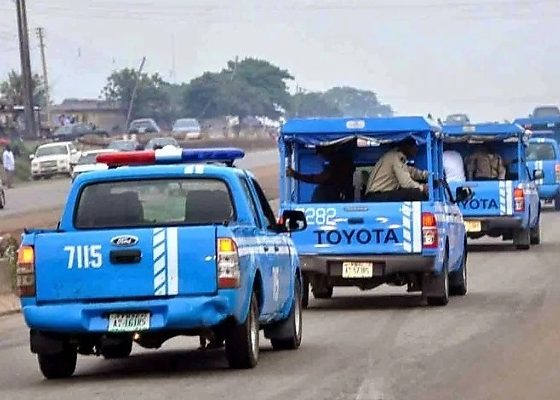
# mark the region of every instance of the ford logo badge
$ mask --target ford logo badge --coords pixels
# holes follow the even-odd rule
[[[138,243],[139,239],[135,236],[127,235],[122,235],[120,236],[112,237],[111,242],[114,246],[123,247],[128,247],[133,246]]]

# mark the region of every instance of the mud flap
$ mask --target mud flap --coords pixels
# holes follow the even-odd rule
[[[56,354],[60,353],[64,350],[65,346],[65,341],[59,338],[54,337],[35,330],[30,330],[30,348],[32,353],[37,354]]]
[[[530,247],[530,229],[524,229],[518,231],[514,233],[513,240],[514,245],[519,249],[529,249]]]
[[[442,279],[440,279],[440,274],[437,275],[433,273],[425,273],[422,277],[422,296],[425,297],[440,296],[442,292]]]

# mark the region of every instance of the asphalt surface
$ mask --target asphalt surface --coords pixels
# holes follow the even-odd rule
[[[0,211],[0,218],[3,216],[13,216],[42,210],[46,210],[60,207],[64,204],[70,185],[70,179],[53,179],[45,181],[44,180],[30,183],[25,183],[12,189],[6,190],[6,199],[7,203],[5,209]],[[247,153],[244,159],[238,161],[236,165],[242,168],[255,168],[267,165],[277,162],[278,158],[278,153],[275,149]]]
[[[110,361],[93,357],[80,357],[75,377],[61,381],[45,381],[39,373],[35,357],[29,352],[27,334],[21,315],[13,315],[0,320],[0,399],[132,399],[181,398],[204,399],[384,399],[560,399],[560,370],[557,362],[560,356],[560,282],[558,278],[558,253],[560,246],[560,214],[548,211],[543,217],[543,244],[526,252],[514,250],[510,245],[499,242],[473,242],[469,258],[469,292],[466,297],[453,298],[447,307],[433,308],[425,306],[416,295],[407,295],[402,288],[384,287],[367,293],[352,289],[336,290],[333,300],[311,300],[311,308],[304,313],[304,331],[302,347],[298,351],[274,352],[267,341],[261,339],[261,359],[256,369],[241,371],[228,370],[222,351],[196,351],[198,343],[195,338],[176,338],[155,352],[136,348],[129,359]]]

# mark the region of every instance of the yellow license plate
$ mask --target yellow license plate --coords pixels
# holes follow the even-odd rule
[[[464,221],[465,227],[467,232],[480,232],[482,228],[481,223],[481,221]]]
[[[342,278],[373,278],[373,263],[369,262],[344,262],[342,267]]]

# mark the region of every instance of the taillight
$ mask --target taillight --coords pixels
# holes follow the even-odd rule
[[[422,215],[422,239],[424,248],[438,248],[438,240],[437,221],[435,216],[433,213],[425,212]]]
[[[240,286],[240,272],[239,257],[236,242],[230,238],[218,238],[217,245],[217,258],[218,280],[218,287],[222,289],[225,288],[235,288]]]
[[[560,164],[556,164],[555,167],[556,182],[559,183],[560,183]]]
[[[517,212],[521,212],[525,210],[525,206],[524,191],[522,188],[515,188],[514,191],[514,211]]]
[[[34,248],[31,246],[26,246],[22,245],[18,251],[18,255],[16,273],[16,284],[17,292],[20,297],[27,297],[34,296],[36,291],[35,286],[35,257]]]

